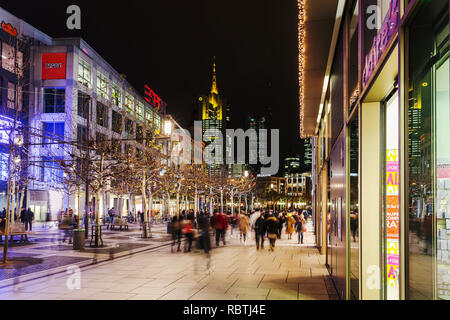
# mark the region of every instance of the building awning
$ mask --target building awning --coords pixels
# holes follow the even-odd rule
[[[300,134],[302,138],[310,137],[314,136],[322,97],[323,90],[327,72],[330,68],[331,61],[330,56],[331,49],[334,53],[333,42],[333,35],[337,18],[338,4],[342,3],[342,0],[328,0],[324,1],[312,0],[298,0],[299,10],[299,68],[300,102]]]

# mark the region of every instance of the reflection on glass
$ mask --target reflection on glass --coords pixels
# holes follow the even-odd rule
[[[360,238],[359,231],[359,200],[358,177],[359,170],[358,166],[359,152],[359,136],[358,113],[356,117],[351,121],[349,130],[350,142],[350,183],[349,187],[350,193],[350,266],[350,280],[351,298],[358,300],[359,298],[359,250],[360,246],[359,239]]]
[[[408,112],[409,122],[409,209],[408,260],[409,272],[407,292],[407,299],[450,299],[450,259],[449,255],[450,229],[450,144],[450,109],[448,41],[448,1],[440,1],[424,5],[412,25],[409,53],[410,69],[410,88]]]

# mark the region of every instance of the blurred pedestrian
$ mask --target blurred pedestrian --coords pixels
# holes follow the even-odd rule
[[[288,240],[291,240],[292,238],[292,234],[294,233],[295,229],[295,224],[296,222],[292,215],[292,213],[289,213],[286,218],[286,233],[288,236]]]
[[[195,230],[193,225],[192,220],[188,219],[184,219],[182,225],[182,232],[186,238],[184,249],[184,252],[191,252],[192,242],[193,242],[194,234]]]
[[[249,230],[250,224],[250,222],[248,216],[245,214],[241,214],[240,219],[239,230],[240,228],[240,241],[242,244],[242,241],[245,247],[247,240],[247,234]]]
[[[281,239],[281,237],[284,221],[285,223],[285,219],[284,216],[282,212],[280,212],[278,216],[277,223],[278,223],[277,234],[277,238],[280,239]]]
[[[170,223],[170,231],[172,235],[172,241],[171,250],[172,254],[174,251],[174,247],[177,243],[177,252],[181,251],[181,239],[182,235],[181,226],[180,222],[177,216],[173,216],[172,220]]]
[[[266,219],[266,223],[265,227],[267,231],[268,236],[270,243],[269,251],[274,251],[276,241],[278,234],[279,225],[279,221],[276,219],[275,215],[271,215]]]
[[[220,240],[221,238],[223,242],[223,245],[226,245],[225,234],[225,233],[227,229],[227,224],[226,219],[223,213],[219,212],[216,212],[214,216],[211,219],[211,224],[215,230],[216,236],[216,246],[219,246]]]
[[[264,212],[261,211],[260,215],[256,220],[254,224],[255,235],[257,251],[261,246],[261,249],[264,249],[264,239],[266,231]]]
[[[306,228],[306,221],[303,215],[304,214],[301,214],[296,224],[296,231],[298,234],[298,244],[303,244],[303,233],[305,232]]]

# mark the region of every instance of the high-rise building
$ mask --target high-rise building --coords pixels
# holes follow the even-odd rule
[[[227,111],[229,108],[224,98],[219,93],[217,82],[216,67],[215,59],[214,58],[213,69],[213,75],[211,92],[207,95],[201,95],[198,100],[202,123],[202,132],[206,146],[216,140],[219,132],[225,137],[225,132],[228,120],[227,115]],[[208,172],[212,175],[219,175],[223,173],[223,165],[215,163],[210,159],[209,164],[207,160]],[[213,154],[213,159],[216,157],[224,162],[224,154],[225,148],[217,151],[220,154]],[[212,134],[205,136],[206,131],[216,130],[217,135]],[[223,141],[223,145],[226,145],[226,141]]]
[[[255,154],[259,156],[259,150],[261,149],[261,145],[265,143],[264,136],[260,135],[259,130],[267,129],[267,121],[265,116],[258,117],[254,116],[249,116],[247,119],[247,129],[252,129],[256,130],[257,140],[258,141],[256,145],[249,144],[249,147],[246,149],[247,151],[246,159],[249,160],[249,154]],[[260,175],[261,163],[253,164],[249,166],[255,175]]]

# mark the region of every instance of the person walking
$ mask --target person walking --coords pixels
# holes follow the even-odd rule
[[[304,214],[301,214],[298,219],[297,223],[296,224],[296,231],[298,235],[298,244],[303,244],[303,234],[306,228],[306,221],[303,215]]]
[[[247,240],[247,235],[249,230],[250,224],[250,222],[248,217],[246,214],[242,214],[240,218],[240,223],[239,227],[240,229],[240,240],[241,244],[243,242],[245,247]]]
[[[216,236],[216,245],[218,248],[220,241],[221,238],[223,242],[223,245],[226,245],[225,234],[227,228],[227,224],[226,219],[223,214],[223,213],[219,212],[215,212],[217,213],[212,217],[211,225],[212,224],[215,230]]]
[[[260,215],[256,220],[254,224],[255,235],[257,251],[261,246],[261,249],[264,249],[264,239],[266,231],[265,223],[264,212],[261,211]]]
[[[29,225],[29,230],[32,231],[32,225],[34,218],[34,212],[30,209],[32,208],[28,208],[27,212],[26,210],[26,215],[27,219],[25,225],[25,230],[28,231],[28,227]]]
[[[184,252],[191,252],[191,249],[194,236],[194,228],[192,220],[188,219],[184,219],[186,220],[183,220],[182,232],[186,238],[186,241],[184,247]]]
[[[285,223],[285,218],[283,214],[283,213],[280,212],[277,219],[278,223],[277,230],[277,238],[280,239],[281,239],[281,237],[284,221]],[[275,215],[274,216],[275,218]]]
[[[279,224],[279,222],[275,215],[271,215],[266,219],[265,224],[265,228],[267,231],[268,236],[270,243],[269,251],[274,251],[276,240],[278,236]]]
[[[296,222],[292,215],[292,213],[289,213],[286,218],[286,233],[288,236],[288,240],[291,240],[292,238],[292,234],[294,233],[295,229],[295,224]]]
[[[173,216],[172,221],[170,223],[170,231],[172,235],[172,241],[171,250],[172,254],[174,251],[173,247],[177,244],[178,244],[177,252],[181,251],[181,238],[182,234],[180,221],[179,220],[177,216]]]

